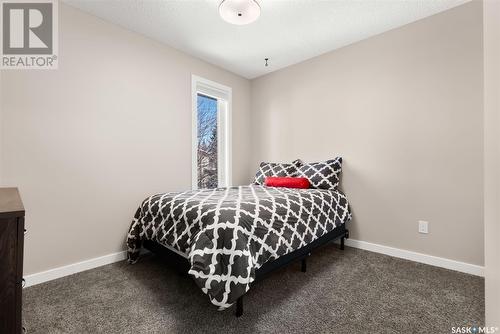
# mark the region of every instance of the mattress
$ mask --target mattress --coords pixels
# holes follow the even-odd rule
[[[255,271],[267,262],[276,259],[308,244],[351,219],[351,214],[346,196],[341,191],[317,189],[293,189],[268,187],[255,185],[159,194],[146,198],[137,210],[127,234],[128,262],[135,263],[138,259],[143,240],[153,240],[188,258],[191,267],[189,273],[204,293],[208,295],[212,303],[222,309],[229,307],[241,296],[247,292],[255,278]]]

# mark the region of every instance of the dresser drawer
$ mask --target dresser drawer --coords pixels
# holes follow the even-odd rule
[[[0,333],[4,334],[15,334],[22,333],[22,294],[24,231],[24,211],[17,189],[13,188],[0,188]]]
[[[19,290],[19,281],[17,264],[18,234],[17,225],[19,220],[15,219],[0,219],[0,333],[15,333],[15,327],[17,315],[16,307]]]

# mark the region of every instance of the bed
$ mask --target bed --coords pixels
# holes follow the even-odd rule
[[[188,273],[215,306],[222,310],[237,304],[236,316],[243,314],[243,296],[254,282],[262,278],[274,270],[296,260],[302,260],[302,270],[306,271],[306,258],[314,248],[336,239],[341,239],[341,249],[348,234],[346,223],[352,218],[346,196],[338,190],[277,188],[257,185],[158,194],[145,199],[137,210],[127,235],[128,261],[133,264],[138,260],[141,247],[164,256],[180,270]]]

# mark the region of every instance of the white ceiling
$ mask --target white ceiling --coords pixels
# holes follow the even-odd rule
[[[142,34],[250,79],[302,61],[366,38],[468,2],[469,0],[264,0],[257,0],[262,8],[261,16],[257,21],[245,26],[238,26],[227,23],[220,18],[218,12],[218,0],[65,0],[68,4],[131,30]],[[269,67],[264,66],[265,57],[269,58]]]

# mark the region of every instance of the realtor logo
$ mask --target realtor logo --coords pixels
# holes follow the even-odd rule
[[[0,35],[2,37],[1,46],[1,54],[2,58],[1,65],[1,69],[53,69],[57,68],[57,39],[58,35],[57,14],[57,0],[27,0],[30,2],[15,0],[0,0],[2,24],[1,25],[2,31]]]

